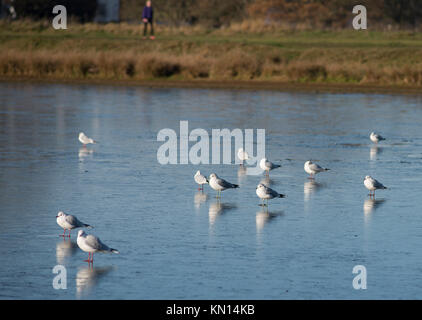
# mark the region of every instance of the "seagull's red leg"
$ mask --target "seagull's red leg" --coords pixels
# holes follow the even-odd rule
[[[89,255],[87,260],[84,260],[84,262],[86,262],[90,263],[91,259],[90,261],[91,254],[89,251]]]
[[[65,230],[64,228],[64,232],[62,236],[61,234],[60,236],[65,237],[66,228]]]

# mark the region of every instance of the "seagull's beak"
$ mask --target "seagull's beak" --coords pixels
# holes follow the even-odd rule
[[[56,216],[57,219],[59,216]]]

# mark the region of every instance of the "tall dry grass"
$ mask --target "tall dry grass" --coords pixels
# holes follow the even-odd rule
[[[388,65],[380,66],[378,62],[341,61],[335,62],[324,57],[314,60],[295,59],[290,60],[272,55],[261,57],[236,49],[215,57],[208,57],[201,54],[183,54],[175,56],[167,53],[142,53],[134,51],[124,52],[101,52],[76,50],[72,52],[54,52],[43,50],[28,53],[11,49],[0,51],[0,77],[16,77],[39,78],[127,80],[143,80],[172,78],[177,79],[245,80],[268,80],[288,82],[306,82],[364,83],[395,85],[422,85],[422,62],[411,66]]]
[[[245,21],[210,33],[207,29],[186,27],[172,28],[158,26],[156,30],[165,40],[141,42],[142,28],[138,25],[122,24],[74,24],[65,37],[59,37],[48,23],[23,20],[9,24],[0,21],[0,78],[14,77],[62,79],[148,80],[154,79],[201,80],[234,80],[295,82],[383,84],[422,86],[422,48],[419,44],[411,45],[417,35],[388,33],[384,38],[393,41],[391,46],[387,44],[382,47],[371,46],[371,35],[361,34],[370,41],[360,44],[363,40],[354,34],[358,44],[343,42],[348,40],[335,33],[323,33],[324,41],[317,43],[313,34],[281,32],[284,27],[267,24],[263,21]],[[395,43],[403,38],[411,44],[406,47],[401,47]],[[281,42],[275,32],[283,33],[285,42]],[[326,46],[331,40],[332,46]],[[243,39],[253,39],[248,42]]]

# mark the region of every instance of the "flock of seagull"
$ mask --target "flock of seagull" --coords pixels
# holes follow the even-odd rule
[[[88,253],[88,259],[83,261],[90,263],[89,264],[93,263],[93,259],[94,253],[112,253],[119,254],[118,250],[111,248],[102,242],[97,236],[90,234],[85,233],[82,229],[78,231],[77,243],[78,247],[83,251]],[[71,230],[79,228],[93,228],[93,226],[84,223],[79,220],[76,216],[64,213],[65,212],[61,211],[56,215],[56,221],[59,226],[64,230],[62,237],[65,238],[66,236],[70,238],[70,234]],[[88,137],[81,131],[78,138],[84,147],[88,144],[94,144],[98,143],[98,142]],[[69,231],[67,235],[66,234],[67,229]]]
[[[198,170],[194,176],[194,180],[199,186],[198,190],[203,190],[205,184],[208,184],[213,190],[217,191],[217,198],[221,198],[221,192],[227,189],[234,189],[240,187],[236,184],[231,183],[219,177],[214,173],[210,174],[209,179]],[[260,182],[256,188],[256,195],[262,200],[261,206],[268,206],[268,200],[276,198],[283,198],[286,196],[272,189],[268,186]],[[368,175],[364,178],[364,185],[369,191],[369,197],[375,197],[375,190],[382,189],[388,189],[384,185],[372,177]],[[309,174],[309,179],[314,179],[316,174],[330,170],[330,169],[322,167],[316,163],[310,160],[307,160],[304,165],[304,171]],[[266,158],[262,158],[259,163],[260,168],[265,171],[266,175],[269,176],[269,172],[274,169],[281,167],[281,165],[273,163]],[[241,160],[241,166],[243,166],[244,161],[250,159],[249,154],[242,148],[240,148],[237,153],[237,157]],[[373,132],[370,135],[370,140],[376,144],[381,141],[386,140],[385,138]]]
[[[119,251],[110,247],[105,244],[95,235],[89,234],[82,230],[78,230],[77,246],[83,251],[88,253],[88,259],[83,261],[93,264],[93,259],[94,253],[114,253],[119,254]],[[211,173],[208,179],[198,170],[194,176],[195,181],[199,186],[199,190],[203,191],[204,185],[208,184],[213,190],[217,191],[217,198],[221,198],[221,192],[228,189],[234,189],[239,188],[239,185],[231,183],[219,177],[215,173]],[[75,216],[60,211],[56,217],[56,222],[64,231],[62,237],[70,237],[71,230],[79,228],[93,228],[93,226],[82,222]],[[259,183],[256,189],[256,195],[262,200],[261,206],[268,207],[268,200],[276,198],[283,198],[287,196],[272,189],[263,183]],[[364,180],[364,186],[370,191],[369,196],[375,198],[375,190],[382,189],[387,189],[383,184],[370,176],[366,176]],[[309,160],[305,162],[304,167],[305,172],[309,174],[309,179],[314,179],[315,175],[329,170]],[[274,163],[263,157],[259,163],[261,169],[265,171],[266,175],[269,177],[269,172],[282,166]],[[81,131],[78,138],[85,148],[87,144],[96,144],[98,142],[88,137]],[[245,161],[250,159],[249,155],[243,148],[239,148],[237,155],[241,162],[241,167]],[[381,135],[372,132],[370,135],[370,140],[375,143],[385,140]],[[66,236],[67,229],[69,231]]]

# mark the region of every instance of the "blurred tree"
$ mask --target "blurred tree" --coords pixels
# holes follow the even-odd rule
[[[210,0],[206,1],[200,0],[152,0],[152,4],[157,22],[173,25],[194,24],[198,23],[215,27],[218,27],[224,24],[228,24],[233,21],[243,19],[246,4],[251,2],[251,0]],[[121,18],[125,21],[139,21],[144,6],[146,1],[132,0],[121,0]]]
[[[266,19],[273,22],[282,22],[293,25],[300,23],[309,25],[307,27],[329,27],[344,28],[350,25],[353,18],[352,11],[353,7],[358,4],[364,5],[367,9],[368,19],[373,22],[382,21],[383,13],[383,4],[384,0],[362,0],[358,1],[354,0],[254,0],[247,8],[249,14],[252,18],[257,17]]]
[[[55,5],[63,5],[66,7],[68,16],[75,18],[81,22],[92,21],[95,15],[97,4],[97,0],[14,0],[14,6],[16,11],[19,18],[24,17],[29,17],[34,19],[51,18],[53,17],[52,10]]]
[[[192,8],[192,14],[195,18],[198,21],[202,24],[217,28],[223,25],[228,25],[232,22],[239,21],[245,18],[245,9],[247,5],[251,2],[247,0],[209,0],[207,1],[196,1]]]
[[[416,27],[416,24],[422,20],[422,0],[384,0],[384,7],[386,15],[392,18],[393,21],[401,26],[409,26]]]

